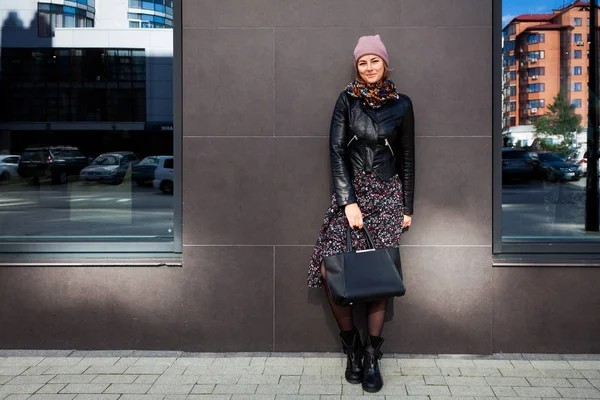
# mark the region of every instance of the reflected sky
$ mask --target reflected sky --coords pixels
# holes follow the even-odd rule
[[[502,0],[502,24],[504,26],[516,16],[527,13],[550,13],[554,9],[561,8],[570,4],[574,1],[554,0],[549,1],[547,0]]]

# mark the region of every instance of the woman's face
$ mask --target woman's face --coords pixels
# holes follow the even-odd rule
[[[385,64],[383,60],[378,56],[374,55],[365,55],[357,60],[357,68],[359,75],[365,83],[371,84],[379,82],[382,78],[384,74],[385,70]]]

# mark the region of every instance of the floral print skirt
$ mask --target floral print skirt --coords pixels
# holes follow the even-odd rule
[[[399,247],[402,232],[403,212],[403,197],[401,179],[396,175],[386,180],[382,180],[374,173],[360,173],[352,181],[358,204],[363,216],[363,221],[373,240],[375,248],[394,247]],[[335,195],[331,195],[331,203],[323,222],[309,264],[308,277],[307,282],[309,287],[314,288],[323,287],[324,283],[320,268],[322,263],[323,257],[346,252],[346,235],[348,223],[344,210],[338,206]],[[355,249],[362,250],[368,247],[364,233],[354,228],[352,232],[352,241]]]

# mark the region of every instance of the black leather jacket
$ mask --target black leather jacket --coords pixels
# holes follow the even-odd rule
[[[389,100],[377,110],[364,104],[362,100],[351,96],[343,91],[337,100],[332,118],[330,132],[330,153],[332,178],[338,206],[343,206],[357,202],[352,182],[353,177],[360,172],[375,172],[381,179],[385,180],[398,174],[403,184],[404,213],[411,215],[413,211],[414,187],[414,118],[412,102],[408,96],[403,95],[397,100]]]

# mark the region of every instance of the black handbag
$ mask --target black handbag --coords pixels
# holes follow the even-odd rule
[[[324,257],[324,262],[326,274],[326,281],[335,304],[345,306],[361,302],[367,302],[392,297],[403,296],[406,291],[402,278],[400,254],[398,248],[387,248],[375,249],[372,239],[367,229],[363,227],[363,232],[365,233],[369,249],[365,250],[354,250],[352,246],[350,227],[346,232],[347,252],[340,254]]]

